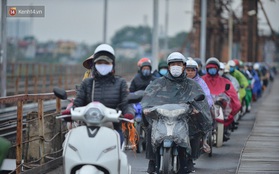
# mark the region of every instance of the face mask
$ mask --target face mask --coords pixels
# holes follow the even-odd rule
[[[171,66],[170,68],[170,72],[173,77],[179,77],[182,73],[182,68],[184,67],[178,66]]]
[[[218,72],[221,77],[224,73],[224,70],[219,70]]]
[[[151,74],[150,70],[146,69],[144,70],[142,70],[142,75],[145,76],[149,76]]]
[[[97,64],[95,65],[97,72],[98,70],[99,74],[103,75],[103,76],[108,74],[112,71],[113,65],[103,64]]]
[[[235,68],[234,67],[230,67],[230,73],[234,72]]]
[[[215,68],[210,68],[206,71],[211,75],[216,75],[217,73],[217,69]]]
[[[167,73],[167,69],[162,69],[158,72],[162,75],[166,75]]]

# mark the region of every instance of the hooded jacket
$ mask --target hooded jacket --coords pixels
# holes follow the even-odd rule
[[[244,74],[239,71],[239,70],[236,69],[232,72],[230,72],[231,75],[236,78],[239,83],[240,87],[239,91],[240,97],[241,102],[243,98],[244,98],[246,94],[246,88],[248,87],[249,83],[247,79]]]
[[[210,91],[207,85],[203,79],[198,75],[198,72],[197,75],[192,79],[195,81],[200,85],[204,92],[206,96],[206,98],[210,107],[212,107],[214,103],[213,102],[212,95],[211,97]]]
[[[206,83],[209,89],[211,94],[216,95],[220,95],[218,94],[224,93],[228,96],[229,96],[231,100],[230,104],[230,108],[232,109],[229,116],[229,121],[228,119],[225,125],[227,125],[226,126],[233,122],[233,117],[239,112],[241,108],[241,104],[238,98],[238,95],[231,82],[228,79],[221,77],[218,73],[214,76],[210,76],[212,75],[207,74],[203,76],[202,77]],[[228,90],[224,89],[226,88],[226,84],[230,84],[230,88]]]
[[[145,90],[148,85],[153,81],[156,79],[151,73],[149,76],[143,76],[141,72],[138,72],[132,80],[129,90],[131,91],[129,92],[134,92],[140,90]]]

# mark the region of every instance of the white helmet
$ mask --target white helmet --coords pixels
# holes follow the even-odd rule
[[[178,52],[174,52],[170,54],[167,59],[167,64],[171,63],[172,62],[177,62],[182,61],[184,64],[186,62],[186,58],[180,53]]]
[[[115,60],[115,54],[114,50],[110,45],[106,44],[102,44],[100,45],[95,49],[93,57],[93,61],[96,62],[99,60],[104,60],[108,62],[113,63]]]
[[[220,63],[218,59],[214,57],[209,58],[206,62],[206,65],[210,64],[214,64],[218,66],[219,69],[220,67]]]
[[[225,64],[221,62],[220,63],[220,69],[223,70],[225,69]]]
[[[224,72],[226,73],[230,72],[230,67],[227,63],[224,68]]]
[[[99,52],[104,51],[109,53],[113,55],[114,57],[115,55],[114,49],[109,45],[107,44],[102,44],[100,45],[95,49],[94,54],[94,55]]]
[[[258,70],[260,69],[260,67],[259,63],[255,63],[253,66],[253,69]]]
[[[194,68],[198,69],[198,64],[195,60],[191,59],[188,59],[186,62],[186,68]]]
[[[232,67],[236,66],[235,62],[233,60],[229,60],[228,63],[229,66]]]

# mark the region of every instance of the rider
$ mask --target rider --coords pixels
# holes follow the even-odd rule
[[[82,80],[86,79],[87,78],[92,77],[92,71],[91,71],[93,63],[92,61],[93,59],[93,55],[89,56],[85,61],[84,59],[83,66],[87,69],[86,72],[85,71],[84,76]]]
[[[243,98],[245,101],[246,91],[247,86],[248,88],[249,83],[247,79],[244,75],[243,73],[242,73],[238,70],[237,70],[235,61],[231,60],[230,61],[229,59],[228,64],[230,67],[230,74],[238,80],[240,87],[239,91],[240,97],[240,101],[242,105]],[[247,111],[242,111],[243,113]],[[249,106],[249,103],[248,104]]]
[[[186,78],[185,71],[185,58],[180,52],[174,52],[169,55],[167,59],[168,67],[168,73],[164,76],[157,79],[148,86],[145,91],[145,94],[141,102],[143,109],[158,105],[173,103],[185,103],[191,100],[199,94],[205,94],[199,84],[194,81],[190,79]],[[199,112],[191,113],[192,118],[196,118],[201,117],[201,124],[204,125],[199,127],[199,131],[193,124],[195,123],[189,123],[189,136],[192,137],[196,136],[200,132],[205,135],[212,130],[212,120],[209,107],[207,102],[208,101],[204,100],[197,103]],[[200,143],[200,137],[198,137],[199,141],[191,141],[191,146],[192,150],[191,154],[187,154],[190,156],[189,161],[186,157],[186,149],[182,148],[179,154],[179,158],[181,166],[179,172],[180,173],[188,173],[194,171],[193,163],[193,159],[197,158],[197,153],[200,149],[199,148],[199,144],[194,143]],[[147,135],[146,158],[149,159],[148,172],[149,173],[155,172],[155,155],[152,150],[151,139],[151,125],[149,125]],[[196,140],[197,138],[193,138],[192,140]],[[146,117],[148,118],[148,114]]]
[[[257,72],[253,69],[253,64],[250,62],[248,62],[247,65],[248,70],[253,77],[253,78],[255,81],[253,85],[252,91],[252,95],[253,101],[255,101],[259,98],[261,97],[262,87],[261,81],[259,76]]]
[[[93,101],[99,101],[107,107],[117,109],[115,108],[119,108],[122,112],[125,118],[130,119],[134,119],[134,112],[133,108],[128,105],[127,97],[128,95],[128,88],[125,79],[115,76],[115,58],[114,49],[110,45],[106,44],[101,44],[95,49],[92,61],[92,71],[93,77],[87,78],[83,80],[78,91],[77,96],[74,101],[74,107],[84,106]],[[121,140],[121,145],[124,140],[123,134],[119,123],[114,123],[114,129],[119,133]]]
[[[223,70],[223,74],[221,73],[218,74],[221,76],[231,81],[233,85],[234,89],[235,87],[236,92],[238,92],[240,88],[240,87],[239,83],[235,77],[234,77],[229,73],[230,67],[227,63],[226,66],[224,63],[220,62],[220,68],[219,73],[220,71],[221,70]]]
[[[248,67],[245,65],[244,65],[243,61],[239,60],[238,68],[240,72],[242,72],[247,79],[248,81],[248,87],[246,89],[245,101],[246,101],[247,112],[250,112],[251,110],[252,95],[252,91],[255,81],[255,80],[252,75],[248,70]],[[234,60],[236,60],[235,58]]]
[[[206,74],[206,72],[204,71],[202,63],[201,58],[194,58],[194,59],[198,64],[198,72],[199,76],[202,76]]]
[[[187,77],[192,79],[198,83],[202,88],[206,96],[206,98],[208,102],[210,108],[212,107],[214,103],[213,102],[212,95],[211,97],[210,91],[207,85],[201,77],[199,76],[198,71],[198,65],[196,61],[191,58],[188,58],[187,62],[186,60],[186,75]]]
[[[152,67],[150,59],[146,58],[143,58],[138,61],[138,72],[132,80],[131,82],[130,89],[129,87],[130,92],[134,92],[140,90],[145,90],[145,88],[156,78],[152,75],[151,70],[152,72]]]
[[[220,76],[218,72],[220,68],[220,64],[218,59],[214,57],[210,57],[206,62],[206,66],[207,74],[202,77],[208,86],[212,95],[218,95],[224,92],[231,99],[230,104],[230,108],[232,109],[228,117],[228,119],[224,120],[224,125],[225,129],[224,134],[224,141],[225,141],[229,140],[229,136],[228,127],[234,120],[234,116],[238,113],[241,108],[241,106],[240,102],[238,98],[238,95],[236,91],[232,86],[233,86],[231,82],[227,79]],[[226,84],[230,84],[230,88],[226,90]]]

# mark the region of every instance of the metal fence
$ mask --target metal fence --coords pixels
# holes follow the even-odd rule
[[[15,153],[16,163],[16,169],[10,173],[20,174],[23,171],[31,169],[39,166],[44,164],[49,161],[58,158],[62,155],[62,143],[64,136],[65,131],[60,121],[55,119],[55,116],[60,113],[61,109],[61,103],[60,99],[56,98],[53,93],[45,93],[41,94],[28,94],[18,95],[2,98],[0,98],[0,104],[13,103],[17,103],[17,107],[16,132],[16,139],[12,144],[11,153]],[[32,112],[28,115],[26,119],[23,119],[23,104],[29,101],[35,102],[38,104],[38,108],[36,112]],[[50,113],[44,112],[44,101],[56,99],[55,106],[53,106],[55,111]],[[68,90],[66,94],[70,96],[75,95],[75,90]],[[23,130],[23,124],[25,124],[25,133]]]

